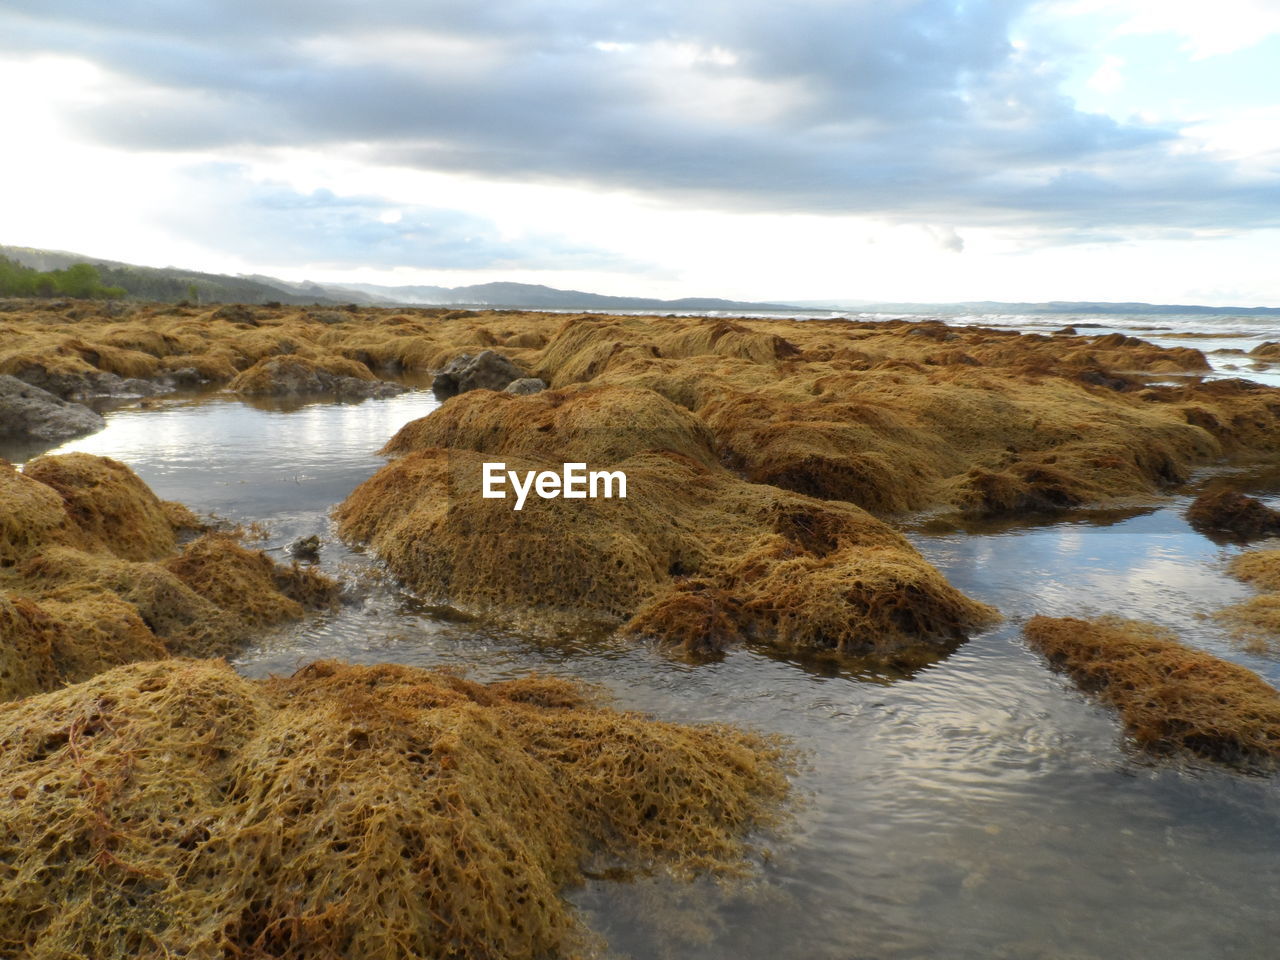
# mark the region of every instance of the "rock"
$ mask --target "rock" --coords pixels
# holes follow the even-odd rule
[[[176,371],[154,379],[124,378],[109,372],[94,370],[82,372],[50,371],[40,364],[24,366],[16,372],[17,379],[64,400],[76,402],[95,397],[129,398],[148,397],[173,391],[180,381],[183,386],[204,381],[193,367],[183,371]],[[179,373],[185,378],[195,377],[195,381],[179,380]]]
[[[514,380],[505,387],[504,392],[509,394],[522,395],[529,395],[541,392],[548,388],[546,382],[538,378],[522,378]]]
[[[1068,325],[1053,331],[1053,335],[1067,335],[1074,336],[1078,334],[1077,328],[1070,325]]]
[[[122,397],[149,397],[163,393],[172,392],[172,385],[162,380],[158,381],[147,380],[138,378],[121,379],[113,391],[111,395]]]
[[[351,314],[330,310],[325,311],[314,311],[309,314],[310,318],[318,322],[329,325],[347,322],[352,319]]]
[[[1076,379],[1080,382],[1120,392],[1124,392],[1134,389],[1134,383],[1120,376],[1114,376],[1101,369],[1086,369],[1076,374]]]
[[[253,327],[260,326],[256,313],[252,308],[244,304],[228,304],[217,309],[211,314],[211,318],[230,322],[247,324]]]
[[[310,561],[317,561],[321,544],[320,538],[316,535],[298,538],[287,546],[287,552],[296,559]]]
[[[432,388],[436,395],[443,399],[475,389],[486,389],[501,391],[514,381],[526,378],[525,373],[511,361],[492,350],[484,350],[475,356],[461,354],[448,363],[434,378]]]
[[[167,375],[167,379],[177,388],[187,388],[196,387],[208,381],[195,367],[185,367],[170,371]]]
[[[97,394],[97,380],[102,375],[96,371],[89,373],[51,371],[41,364],[28,364],[15,371],[16,378],[34,387],[64,400],[80,400]]]
[[[265,396],[288,397],[331,395],[341,400],[357,400],[395,396],[408,390],[404,385],[375,378],[363,364],[337,357],[315,360],[293,355],[264,358],[231,381],[227,388],[232,392],[248,396]]]
[[[83,405],[62,400],[46,391],[6,374],[0,376],[0,437],[15,439],[48,441],[59,440],[94,432],[103,428],[106,423],[101,416]]]

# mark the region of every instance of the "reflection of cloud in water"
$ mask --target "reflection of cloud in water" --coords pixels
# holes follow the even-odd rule
[[[78,451],[113,457],[128,464],[163,498],[180,500],[201,511],[213,511],[236,517],[260,518],[279,509],[326,508],[338,502],[383,463],[374,453],[401,425],[427,413],[439,404],[430,393],[415,392],[384,400],[370,400],[360,404],[317,404],[286,412],[253,408],[228,398],[155,409],[124,409],[109,414],[105,431],[71,441],[51,452]]]
[[[1226,574],[1226,560],[1240,548],[1222,548],[1189,528],[1182,516],[1187,501],[1183,497],[1153,512],[1108,525],[1070,523],[983,535],[912,538],[920,550],[963,592],[994,605],[1015,622],[1037,614],[1053,616],[1085,616],[1112,615],[1155,622],[1173,630],[1182,640],[1257,670],[1273,682],[1280,681],[1280,662],[1240,650],[1219,623],[1205,615],[1253,595],[1251,589]]]

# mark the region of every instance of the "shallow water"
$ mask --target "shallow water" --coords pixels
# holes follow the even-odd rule
[[[743,650],[717,663],[690,666],[651,648],[609,641],[540,645],[424,606],[379,576],[376,563],[334,541],[327,511],[383,463],[373,452],[396,428],[436,406],[429,393],[416,392],[387,400],[272,411],[221,398],[112,411],[105,431],[59,447],[111,456],[130,464],[159,495],[235,521],[265,523],[269,550],[315,532],[323,537],[322,567],[350,581],[352,601],[340,610],[264,639],[236,660],[244,673],[286,672],[317,657],[467,666],[483,680],[535,669],[581,676],[609,687],[621,705],[684,721],[728,720],[791,736],[806,752],[796,783],[802,798],[792,828],[774,844],[758,883],[746,888],[593,882],[573,895],[594,929],[622,956],[734,958],[1186,958],[1271,956],[1280,927],[1274,900],[1280,885],[1280,792],[1275,781],[1196,763],[1151,760],[1127,751],[1114,719],[1047,668],[1020,640],[1020,622],[1032,614],[1120,613],[1168,624],[1190,641],[1280,680],[1280,663],[1240,652],[1204,614],[1250,593],[1222,572],[1235,547],[1217,545],[1190,530],[1181,518],[1185,497],[1144,512],[1083,517],[1046,524],[935,533],[925,524],[909,536],[962,591],[1001,608],[1008,621],[906,679],[803,664]]]

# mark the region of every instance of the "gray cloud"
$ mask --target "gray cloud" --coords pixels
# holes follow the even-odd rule
[[[1033,0],[796,0],[709,0],[700,3],[520,0],[353,3],[336,0],[125,0],[107,5],[91,0],[9,0],[0,16],[0,45],[28,52],[46,50],[84,55],[133,81],[129,93],[76,119],[94,137],[127,147],[173,149],[235,145],[360,145],[371,161],[508,178],[625,187],[721,209],[872,213],[920,223],[1029,224],[1072,231],[1134,227],[1274,226],[1280,223],[1280,179],[1250,179],[1205,158],[1169,150],[1177,131],[1082,112],[1058,90],[1062,79],[1051,56],[1012,45],[1009,30]],[[685,66],[688,93],[658,90],[655,80],[676,68],[657,60],[664,44],[728,52]],[[737,84],[737,107],[714,116],[695,109],[702,85]],[[769,97],[786,93],[785,108],[770,110]],[[420,55],[403,52],[418,41]]]

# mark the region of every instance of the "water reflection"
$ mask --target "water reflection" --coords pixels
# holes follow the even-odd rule
[[[111,413],[105,431],[63,443],[48,452],[78,451],[113,457],[130,465],[161,498],[179,500],[198,510],[236,519],[289,520],[289,515],[328,510],[382,464],[373,454],[397,428],[437,407],[439,402],[428,392],[411,392],[395,398],[352,404],[312,404],[289,410],[274,404],[255,409],[223,394],[200,401],[165,404],[153,408],[133,407]]]

